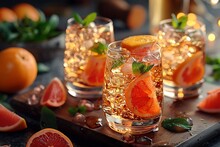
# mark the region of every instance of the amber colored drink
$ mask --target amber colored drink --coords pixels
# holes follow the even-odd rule
[[[104,74],[106,55],[103,53],[98,53],[93,51],[94,47],[98,47],[99,43],[108,45],[110,42],[114,41],[113,23],[110,19],[101,17],[97,17],[95,21],[86,27],[82,26],[82,25],[75,22],[74,19],[68,19],[68,26],[66,30],[66,34],[65,43],[66,47],[64,53],[64,72],[66,84],[68,91],[72,96],[82,98],[94,98],[101,97],[102,93],[102,88],[104,80]]]
[[[203,79],[205,72],[205,26],[201,22],[195,21],[194,25],[190,26],[186,26],[184,30],[174,29],[171,24],[171,20],[166,20],[162,21],[161,20],[158,36],[160,44],[162,48],[163,77],[164,79],[164,92],[165,96],[173,98],[181,99],[186,98],[193,98],[198,97],[201,92],[201,88],[203,83]]]
[[[108,123],[109,127],[115,131],[121,133],[142,134],[151,131],[155,131],[158,129],[157,127],[161,117],[162,111],[163,90],[162,69],[160,53],[160,47],[156,44],[153,36],[144,35],[146,36],[134,36],[130,39],[132,44],[132,40],[137,41],[138,47],[134,47],[134,50],[129,47],[129,44],[126,48],[126,41],[123,46],[123,41],[114,42],[109,45],[108,50],[106,64],[105,77],[104,81],[105,81],[103,92],[103,110]],[[144,39],[146,41],[149,37],[151,41],[143,44],[138,41]]]

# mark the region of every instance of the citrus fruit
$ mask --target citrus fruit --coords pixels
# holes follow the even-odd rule
[[[104,72],[105,68],[106,56],[104,55],[92,55],[94,56],[90,56],[87,63],[84,71],[82,75],[83,82],[88,85],[93,86],[102,86],[104,81]]]
[[[33,55],[28,51],[22,48],[15,47],[11,47],[3,50],[0,53],[0,91],[3,92],[10,93],[14,93],[24,89],[31,85],[33,83],[37,76],[37,64],[35,59]]]
[[[125,96],[126,104],[130,111],[134,113],[136,115],[142,117],[155,117],[160,115],[161,111],[161,109],[156,96],[156,90],[150,75],[148,72],[136,78],[130,83],[128,85],[126,89],[125,90]]]
[[[215,89],[217,90],[213,90],[210,94],[210,91],[207,96],[208,97],[205,97],[202,101],[198,103],[197,108],[202,111],[209,113],[220,113],[220,91],[219,89]]]
[[[17,17],[14,11],[8,8],[4,7],[3,7],[1,8],[0,9],[0,22],[6,21],[7,22],[13,22],[17,20]]]
[[[13,132],[25,129],[26,128],[27,128],[26,122],[24,118],[21,117],[15,113],[9,110],[2,105],[0,103],[0,112],[1,116],[0,123],[0,132]]]
[[[154,45],[156,41],[156,37],[149,35],[136,35],[138,36],[134,36],[128,37],[122,40],[121,45],[122,48],[125,48],[131,52],[147,52],[145,51]]]
[[[205,71],[204,66],[203,55],[202,51],[200,51],[185,60],[184,62],[179,65],[178,65],[177,69],[173,72],[173,81],[179,86],[185,87],[190,86],[201,80],[203,78]]]
[[[43,105],[49,106],[56,107],[62,106],[66,101],[67,97],[65,88],[62,82],[56,77],[52,79],[45,89],[41,98],[40,104]]]
[[[51,128],[46,128],[37,132],[30,137],[27,142],[26,147],[73,147],[73,145],[69,138],[66,135],[59,131]]]
[[[20,4],[15,5],[13,9],[17,16],[20,20],[25,18],[26,17],[34,21],[38,21],[40,18],[40,14],[38,10],[33,6],[31,4],[25,3],[18,3]]]

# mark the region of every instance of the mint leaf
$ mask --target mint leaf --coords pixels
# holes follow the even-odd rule
[[[78,23],[81,24],[83,24],[83,20],[79,14],[74,12],[73,15],[74,20]]]
[[[113,63],[111,69],[117,68],[117,67],[121,66],[124,62],[124,58],[122,57],[118,59],[113,61]]]
[[[212,69],[212,72],[210,76],[212,77],[208,79],[206,77],[207,82],[208,81],[214,80],[211,82],[215,81],[219,81],[220,79],[220,58],[218,58],[206,56],[206,63],[210,65]]]
[[[176,18],[175,14],[170,15],[172,16],[172,26],[176,29],[180,29],[180,30],[184,29],[187,23],[188,17],[186,15],[182,16],[178,19]]]
[[[92,22],[96,19],[97,14],[95,12],[91,13],[84,18],[86,19],[82,19],[82,18],[79,14],[74,12],[73,15],[74,20],[78,23],[84,26],[85,27],[86,27]]]
[[[78,111],[78,107],[69,107],[68,109],[69,115],[70,113],[73,117]]]
[[[41,114],[40,123],[41,129],[46,128],[52,128],[57,129],[57,125],[56,118],[55,114],[52,110],[45,106],[44,105],[41,109]]]
[[[134,61],[132,64],[132,70],[134,74],[142,74],[149,71],[154,65],[153,64],[148,66],[143,63]]]
[[[107,49],[107,45],[100,42],[96,42],[98,43],[95,43],[91,49],[91,51],[95,52],[101,55],[102,54],[106,54]]]
[[[96,19],[97,14],[94,12],[92,13],[91,13],[87,16],[86,17],[83,21],[83,26],[87,26]]]
[[[178,117],[180,118],[168,118],[163,120],[162,123],[162,127],[172,132],[184,132],[190,130],[191,130],[192,126],[192,125],[188,120],[188,118],[182,118]]]
[[[87,109],[86,110],[86,106],[79,106],[78,108],[78,112],[84,114],[85,113]]]

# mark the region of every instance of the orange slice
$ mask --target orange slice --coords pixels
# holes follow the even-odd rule
[[[67,98],[66,91],[62,82],[56,77],[54,78],[53,78],[47,86],[45,90],[41,99],[40,104],[43,105],[49,106],[56,107],[62,106],[65,102]]]
[[[26,147],[73,147],[73,145],[69,138],[61,132],[57,130],[51,128],[48,128],[41,130],[32,135],[29,139],[26,145]]]
[[[197,106],[198,109],[204,112],[211,113],[220,113],[220,90],[218,89],[214,90],[210,93],[209,91],[207,97],[202,100]]]
[[[0,112],[1,116],[0,123],[0,132],[13,132],[25,129],[26,128],[27,128],[26,122],[24,118],[21,117],[15,113],[9,110],[2,105],[0,103]]]
[[[178,66],[176,70],[174,71],[173,76],[173,81],[179,86],[185,87],[190,86],[201,80],[203,77],[205,72],[204,65],[203,55],[202,51],[200,51],[198,52],[192,56],[188,58],[182,63],[179,65]]]
[[[155,36],[147,35],[136,35],[138,36],[133,36],[123,39],[121,43],[121,47],[124,48],[125,48],[131,52],[136,52],[134,53],[138,52],[139,53],[146,52],[146,50],[147,50],[154,45],[156,41],[156,37]]]
[[[104,82],[104,74],[106,58],[106,55],[93,55],[95,56],[90,56],[87,63],[84,71],[82,75],[83,82],[88,85],[93,86],[102,86]]]
[[[130,111],[134,113],[136,115],[142,117],[146,117],[150,118],[159,116],[161,113],[161,109],[156,96],[156,92],[155,87],[151,78],[150,74],[148,72],[144,74],[135,79],[129,84],[125,90],[125,96],[126,104]]]

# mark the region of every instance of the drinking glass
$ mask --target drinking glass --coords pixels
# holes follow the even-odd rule
[[[142,48],[137,52],[131,52],[125,48],[121,46],[121,41],[115,41],[108,46],[108,50],[107,54],[105,76],[104,75],[103,102],[103,111],[109,127],[115,131],[124,134],[124,133],[137,134],[143,134],[152,131],[158,131],[158,124],[160,120],[162,111],[163,91],[162,67],[161,62],[160,46],[156,43],[148,47],[148,49]],[[143,72],[134,72],[139,69],[143,69]],[[154,36],[146,35],[152,38]]]
[[[160,22],[158,37],[159,43],[162,49],[163,76],[164,80],[164,95],[171,98],[181,99],[190,98],[195,98],[199,96],[201,92],[202,88],[205,71],[205,29],[205,25],[201,22],[197,20],[191,20],[184,29],[174,29],[172,26],[172,19],[168,19]]]
[[[72,18],[68,20],[68,25],[66,31],[65,45],[66,47],[64,53],[64,71],[66,86],[70,95],[80,98],[96,98],[101,97],[102,93],[102,89],[104,78],[104,72],[106,56],[105,52],[98,50],[103,49],[103,45],[107,47],[110,42],[114,41],[114,37],[113,24],[112,20],[107,18],[101,17],[97,17],[94,22],[93,22],[88,26],[83,26],[79,24]],[[92,50],[95,48],[98,49],[97,51]]]

